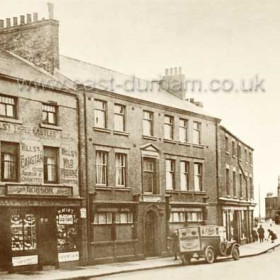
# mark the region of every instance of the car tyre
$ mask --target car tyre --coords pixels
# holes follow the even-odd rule
[[[232,256],[233,260],[238,260],[240,256],[240,252],[238,246],[234,246],[232,250]]]
[[[216,258],[214,250],[212,247],[208,246],[207,248],[206,246],[205,252],[205,256],[206,262],[210,264],[214,262]]]

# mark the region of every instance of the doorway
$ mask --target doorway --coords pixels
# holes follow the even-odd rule
[[[157,226],[157,219],[156,215],[153,211],[149,211],[146,215],[145,222],[145,255],[146,257],[150,257],[157,256],[156,234]]]
[[[56,231],[56,227],[55,214],[49,209],[46,209],[42,210],[39,216],[38,223],[38,239],[39,259],[40,267],[47,266],[57,266],[58,261],[57,260],[57,250]]]

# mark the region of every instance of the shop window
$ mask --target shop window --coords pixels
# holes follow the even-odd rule
[[[175,161],[173,160],[168,159],[165,161],[166,175],[166,190],[174,190],[175,188]]]
[[[119,131],[125,131],[125,106],[116,104],[114,106],[114,130]]]
[[[97,242],[99,241],[122,240],[129,240],[133,238],[133,232],[134,228],[133,219],[133,213],[129,211],[125,211],[111,212],[99,212],[94,214],[93,227],[93,241]]]
[[[155,163],[155,159],[151,158],[144,158],[143,161],[143,192],[146,193],[157,193],[156,186],[156,176]]]
[[[104,128],[106,128],[106,111],[107,105],[105,101],[97,100],[95,100],[94,103],[94,123],[95,127]]]
[[[58,148],[48,147],[44,147],[44,182],[47,183],[57,183],[58,181]]]
[[[1,142],[1,175],[2,181],[18,181],[18,144],[14,143]]]
[[[102,186],[107,186],[108,181],[107,180],[107,167],[108,159],[107,161],[108,155],[108,153],[103,151],[97,151],[96,154],[96,184]]]
[[[126,187],[126,154],[122,154],[118,153],[117,152],[115,160],[116,174],[116,186],[119,187]]]
[[[194,122],[193,125],[193,143],[196,144],[201,144],[201,123],[197,122]]]
[[[153,112],[148,111],[144,111],[143,114],[143,135],[148,136],[153,136]]]
[[[184,119],[180,119],[179,122],[179,141],[182,142],[188,142],[188,120]]]
[[[189,190],[189,162],[183,161],[181,161],[180,164],[180,177],[181,189],[182,191],[186,191]]]
[[[66,251],[75,250],[77,249],[78,237],[78,220],[77,216],[71,208],[64,208],[59,210],[58,211],[56,216],[57,228],[57,247],[59,251]]]
[[[200,163],[194,163],[194,191],[202,191],[203,188],[202,183],[202,164]]]
[[[202,222],[203,220],[202,212],[198,211],[189,211],[185,212],[181,211],[179,212],[172,212],[170,216],[169,222],[173,223],[177,223],[194,222]]]
[[[44,124],[56,125],[57,123],[57,106],[53,105],[46,104],[42,104],[42,120]]]
[[[11,247],[12,251],[28,251],[37,249],[36,223],[35,215],[26,213],[27,214],[17,213],[16,213],[11,215]]]
[[[0,116],[2,117],[15,118],[16,116],[16,100],[15,98],[6,96],[0,95]]]

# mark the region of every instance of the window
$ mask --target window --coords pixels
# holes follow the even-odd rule
[[[116,154],[115,162],[116,170],[116,186],[121,187],[125,187],[126,185],[126,154]]]
[[[174,190],[175,188],[175,161],[169,159],[165,161],[166,169],[166,190]]]
[[[179,141],[182,142],[188,142],[188,120],[184,119],[180,119],[179,122]]]
[[[196,144],[201,144],[201,123],[197,122],[194,122],[193,125],[193,143]]]
[[[229,170],[227,167],[226,172],[226,194],[229,195],[230,195],[230,189],[229,174]]]
[[[237,154],[238,152],[238,158],[241,159],[241,146],[239,143],[237,148],[238,148]]]
[[[17,181],[18,179],[18,144],[3,142],[1,144],[1,164],[2,170],[1,175],[2,181]]]
[[[245,190],[246,198],[248,201],[249,195],[248,186],[249,188],[248,180],[248,176],[245,176]]]
[[[247,149],[244,149],[245,157],[245,162],[248,163],[248,158]]]
[[[181,161],[180,164],[180,177],[181,189],[182,191],[186,191],[189,190],[189,162],[183,161]]]
[[[96,184],[99,185],[107,186],[107,161],[108,153],[103,151],[97,151],[96,154]]]
[[[229,139],[227,135],[225,137],[225,149],[227,153],[229,150]]]
[[[173,117],[169,116],[164,116],[164,137],[165,139],[169,139],[172,140],[173,138],[173,129],[174,121]]]
[[[58,150],[57,148],[49,147],[44,147],[44,182],[47,183],[57,183],[58,181]]]
[[[173,223],[177,223],[194,222],[202,222],[203,220],[202,213],[201,211],[197,211],[193,212],[194,211],[189,211],[185,212],[182,211],[178,212],[172,212],[170,216],[169,222]]]
[[[253,180],[251,176],[250,179],[250,197],[253,198],[254,198],[254,193]]]
[[[156,193],[156,187],[155,168],[155,159],[151,158],[144,158],[143,161],[143,192],[146,193]]]
[[[12,97],[8,97],[0,95],[0,116],[12,118],[15,118],[16,116],[16,102],[15,98]]]
[[[108,211],[94,213],[93,230],[93,240],[96,241],[124,240],[129,240],[133,239],[134,233],[133,231],[134,227],[132,227],[133,223],[133,214],[130,210],[124,211],[115,209],[111,212],[109,208]]]
[[[240,172],[239,177],[240,191],[240,198],[242,198],[243,194],[243,189],[242,191],[243,185],[242,187],[243,184],[242,179],[242,175]]]
[[[149,136],[153,136],[153,113],[148,111],[144,111],[143,114],[143,135]]]
[[[194,163],[194,190],[197,191],[202,191],[202,164],[200,163]]]
[[[36,220],[34,215],[30,213],[22,213],[22,209],[21,211],[14,211],[11,216],[11,250],[14,251],[25,251],[36,250],[37,248],[36,224]]]
[[[44,124],[56,125],[57,123],[57,106],[45,104],[42,104],[42,120]]]
[[[236,156],[235,143],[235,141],[232,141],[232,156]]]
[[[249,152],[249,163],[252,164],[253,164],[252,153],[253,152]]]
[[[114,104],[114,130],[119,131],[125,131],[125,106],[121,105]]]
[[[98,100],[95,100],[94,103],[94,123],[95,127],[104,128],[106,128],[106,102]]]
[[[233,194],[236,198],[236,173],[237,172],[233,171]]]

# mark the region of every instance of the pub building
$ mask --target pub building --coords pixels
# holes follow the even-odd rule
[[[49,42],[43,37],[37,36],[39,32],[57,29],[57,22],[53,20],[37,21],[36,16],[33,22],[23,23],[19,26],[7,26],[3,28],[4,23],[0,22],[0,45],[5,47],[5,40],[15,44],[14,53],[0,49],[0,152],[1,156],[0,167],[0,269],[12,271],[36,269],[43,269],[47,267],[62,267],[80,263],[81,233],[81,201],[79,187],[77,101],[74,92],[63,86],[48,72],[20,57],[16,49],[18,35],[23,32],[27,41],[37,40],[36,47],[45,51],[49,46]],[[51,69],[51,62],[42,54],[43,64],[46,68]],[[25,44],[22,36],[20,36],[21,44]],[[13,35],[15,40],[10,40]]]

